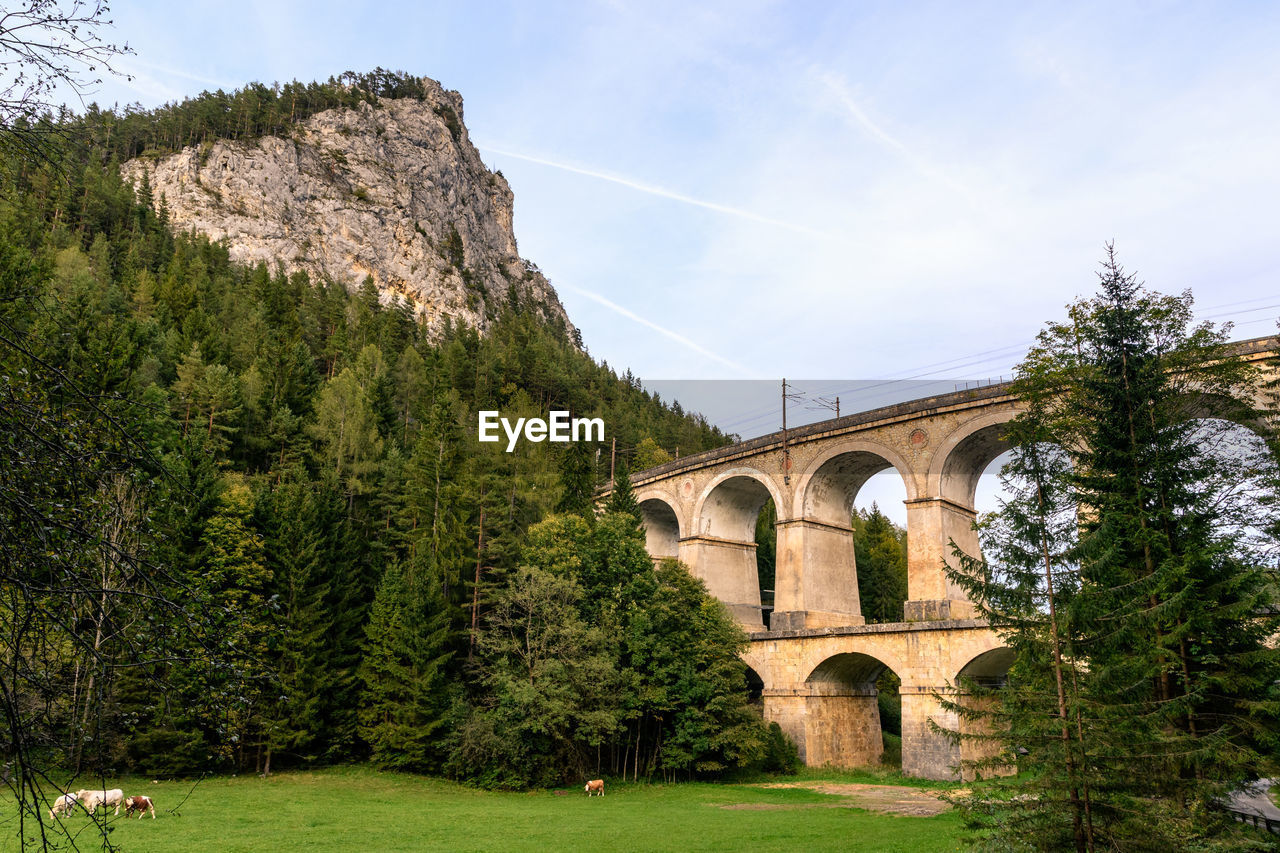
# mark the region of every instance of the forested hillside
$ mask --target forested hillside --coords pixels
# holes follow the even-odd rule
[[[270,135],[286,135],[290,127],[324,110],[376,103],[379,98],[426,100],[429,92],[421,77],[379,68],[367,73],[346,72],[323,82],[293,82],[270,86],[256,82],[228,93],[220,89],[149,110],[130,107],[120,110],[104,110],[92,103],[83,115],[48,116],[37,125],[46,129],[69,128],[84,134],[98,157],[122,162],[142,155],[157,156],[220,139],[243,141]],[[461,132],[460,117],[448,107],[441,107],[442,117],[456,138]]]
[[[258,118],[191,130],[182,107],[129,119],[95,114],[93,134],[76,121],[52,126],[40,159],[9,152],[0,163],[0,525],[7,727],[31,765],[171,775],[213,770],[259,771],[372,757],[381,765],[451,773],[501,787],[555,782],[591,763],[631,774],[708,772],[763,760],[767,734],[746,706],[738,629],[680,567],[652,568],[631,506],[594,520],[590,495],[609,473],[609,446],[520,442],[515,452],[475,441],[477,411],[494,408],[511,418],[561,409],[603,419],[620,452],[643,465],[675,448],[692,453],[729,440],[702,420],[652,398],[628,372],[621,377],[512,301],[486,336],[458,326],[431,344],[402,304],[381,305],[371,284],[354,293],[330,282],[231,264],[224,246],[170,231],[163,204],[120,179],[118,156],[142,145],[179,145],[217,133],[262,133]],[[131,142],[103,139],[102,129],[132,123]]]

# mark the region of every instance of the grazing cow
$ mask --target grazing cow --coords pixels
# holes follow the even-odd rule
[[[584,790],[588,796],[591,796],[598,793],[600,796],[604,796],[604,782],[601,778],[596,780],[591,780],[586,783]]]
[[[90,814],[94,814],[99,805],[115,808],[114,814],[118,815],[124,797],[122,789],[79,790],[76,795],[84,807]]]
[[[72,793],[66,793],[57,798],[52,805],[50,812],[50,820],[54,820],[57,815],[65,812],[69,814],[78,801],[77,795]]]
[[[149,810],[152,818],[155,819],[155,811],[151,798],[144,796],[133,796],[128,798],[124,801],[126,818],[136,809],[140,820],[144,817],[146,812]]]

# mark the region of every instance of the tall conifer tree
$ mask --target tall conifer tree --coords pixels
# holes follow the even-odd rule
[[[1022,365],[1015,390],[1028,407],[1007,433],[1015,446],[1012,498],[986,528],[987,562],[966,558],[958,575],[1017,654],[1008,689],[994,694],[1010,745],[1030,751],[1023,763],[1040,771],[1038,794],[1004,803],[991,821],[991,797],[982,794],[983,808],[971,810],[996,846],[1019,843],[1032,849],[1239,849],[1219,804],[1225,793],[1274,769],[1280,718],[1275,684],[1280,680],[1280,651],[1267,645],[1280,624],[1258,553],[1242,548],[1237,531],[1249,524],[1267,525],[1267,507],[1255,498],[1268,487],[1230,446],[1231,423],[1257,423],[1258,375],[1224,350],[1225,332],[1191,324],[1191,296],[1167,297],[1147,291],[1119,266],[1109,246],[1098,296],[1071,306],[1068,322],[1049,325]]]

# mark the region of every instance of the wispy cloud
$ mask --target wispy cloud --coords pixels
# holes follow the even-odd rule
[[[614,183],[634,190],[755,222],[782,228],[798,233],[826,240],[835,239],[834,236],[805,226],[760,215],[751,211],[700,199],[661,187],[611,173],[516,152],[476,142],[477,147],[488,152]]]
[[[975,194],[945,171],[918,155],[902,142],[890,134],[868,116],[853,97],[845,80],[834,73],[818,71],[816,75],[818,80],[826,86],[854,120],[858,126],[883,147],[897,155],[919,173],[942,184],[965,198],[975,207],[980,207]]]
[[[561,283],[557,287],[574,293],[597,303],[639,324],[651,329],[701,355],[746,376],[755,377],[754,373],[738,363],[717,354],[678,333],[663,327],[596,293]]]
[[[143,69],[165,77],[175,77],[227,90],[235,89],[250,81],[246,80],[235,82],[213,78],[144,60],[136,56],[130,56],[125,64],[125,71],[136,74],[138,69]]]

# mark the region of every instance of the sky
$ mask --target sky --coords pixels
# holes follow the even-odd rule
[[[381,66],[429,76],[462,93],[470,136],[491,168],[501,169],[514,189],[519,249],[550,277],[593,355],[647,379],[780,379],[987,378],[1009,373],[1039,328],[1092,289],[1105,242],[1114,239],[1121,261],[1158,291],[1192,290],[1204,314],[1239,321],[1236,338],[1268,334],[1280,309],[1280,212],[1280,7],[1270,4],[1135,3],[1121,4],[755,2],[220,3],[116,3],[112,35],[137,52],[118,63],[135,78],[104,82],[95,100],[151,106],[210,88],[303,79]]]
[[[1236,321],[1235,339],[1270,334],[1280,313],[1280,53],[1280,4],[1131,3],[619,2],[213,2],[116,4],[112,34],[136,51],[118,64],[133,80],[109,79],[96,92],[97,102],[153,106],[210,88],[314,78],[380,66],[432,77],[465,98],[465,122],[487,165],[503,172],[515,192],[515,229],[521,253],[548,274],[593,356],[647,380],[800,380],[969,382],[1009,375],[1039,329],[1093,289],[1106,242],[1114,241],[1120,261],[1156,291],[1193,291],[1202,318]],[[756,418],[743,437],[778,427],[749,406],[736,419]]]

